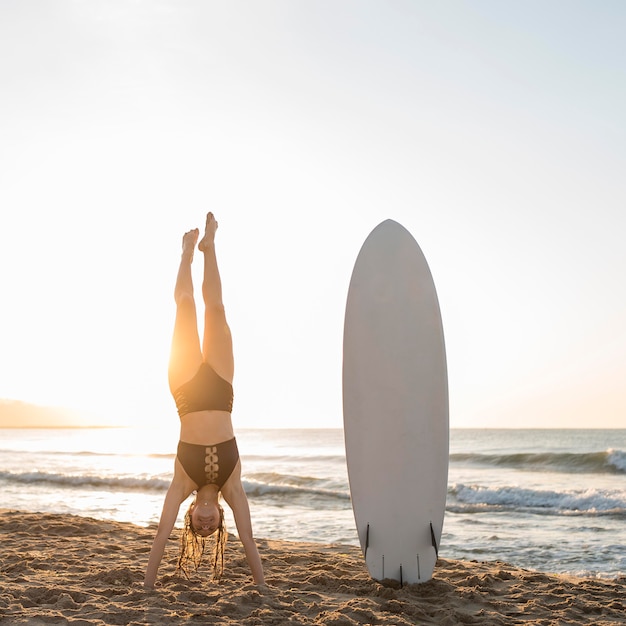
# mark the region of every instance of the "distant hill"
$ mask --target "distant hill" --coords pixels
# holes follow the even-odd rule
[[[4,399],[0,399],[0,428],[46,428],[95,426],[93,416],[82,415],[76,411],[57,407],[49,407],[36,405],[20,401]]]

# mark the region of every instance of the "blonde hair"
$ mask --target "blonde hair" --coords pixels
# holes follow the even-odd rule
[[[207,543],[214,542],[212,561],[213,574],[212,579],[218,581],[224,572],[224,555],[228,534],[225,523],[223,507],[218,504],[220,519],[218,527],[215,533],[209,537],[205,537],[197,533],[193,526],[191,515],[195,503],[194,499],[185,515],[184,524],[181,536],[181,547],[177,568],[188,580],[191,566],[196,572],[201,564],[207,547]]]

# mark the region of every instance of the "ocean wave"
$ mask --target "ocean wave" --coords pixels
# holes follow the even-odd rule
[[[317,453],[305,454],[291,454],[287,453],[283,454],[247,454],[243,451],[242,457],[245,461],[278,462],[287,462],[295,464],[300,463],[309,463],[313,461],[317,462],[332,463],[338,463],[345,464],[346,460],[345,454],[321,454]]]
[[[6,449],[0,448],[0,456],[7,455],[26,458],[33,455],[49,457],[88,458],[140,458],[175,459],[175,452],[158,453],[150,452],[133,452],[133,453],[82,450],[77,451],[69,450],[40,450],[36,451],[23,449]]]
[[[301,476],[272,473],[262,473],[251,475],[242,481],[245,490],[250,498],[264,498],[269,497],[287,501],[291,499],[321,499],[333,501],[350,502],[350,496],[349,489],[338,481]]]
[[[531,452],[504,454],[456,453],[450,455],[450,463],[464,463],[520,469],[527,471],[549,471],[573,473],[591,473],[626,474],[626,453],[621,450],[609,449],[603,452],[576,453],[564,452]]]
[[[532,489],[510,486],[495,488],[476,485],[455,484],[448,487],[447,510],[457,513],[472,513],[492,511],[517,511],[531,513],[555,515],[578,515],[601,516],[608,515],[626,519],[626,491],[590,489],[578,491],[561,491]]]
[[[169,481],[157,478],[145,478],[130,476],[113,477],[78,474],[66,474],[43,472],[39,471],[21,472],[0,471],[0,481],[12,483],[31,485],[53,485],[58,487],[77,488],[93,488],[126,491],[165,491],[169,485]]]
[[[86,474],[69,474],[35,471],[22,472],[0,471],[0,482],[34,486],[52,486],[71,489],[95,489],[119,491],[165,492],[170,484],[169,480],[153,477],[121,476],[101,476]],[[254,474],[242,481],[244,489],[250,498],[270,498],[287,502],[291,500],[301,500],[350,501],[350,496],[346,486],[345,490],[341,482],[309,477],[271,473]]]

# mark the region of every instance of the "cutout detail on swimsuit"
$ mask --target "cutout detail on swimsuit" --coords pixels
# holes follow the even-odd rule
[[[199,488],[209,484],[216,484],[220,490],[232,473],[239,459],[238,449],[236,439],[233,438],[227,441],[216,444],[205,445],[201,444],[194,444],[182,441],[178,442],[177,457],[187,474]]]

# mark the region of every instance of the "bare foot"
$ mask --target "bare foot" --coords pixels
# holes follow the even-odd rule
[[[198,245],[198,249],[203,252],[211,246],[213,245],[216,231],[218,227],[218,223],[215,218],[212,212],[209,212],[206,219],[205,232],[204,236]]]
[[[183,237],[182,246],[182,254],[183,258],[188,258],[190,262],[193,260],[194,249],[199,236],[199,230],[196,228],[185,233]]]

